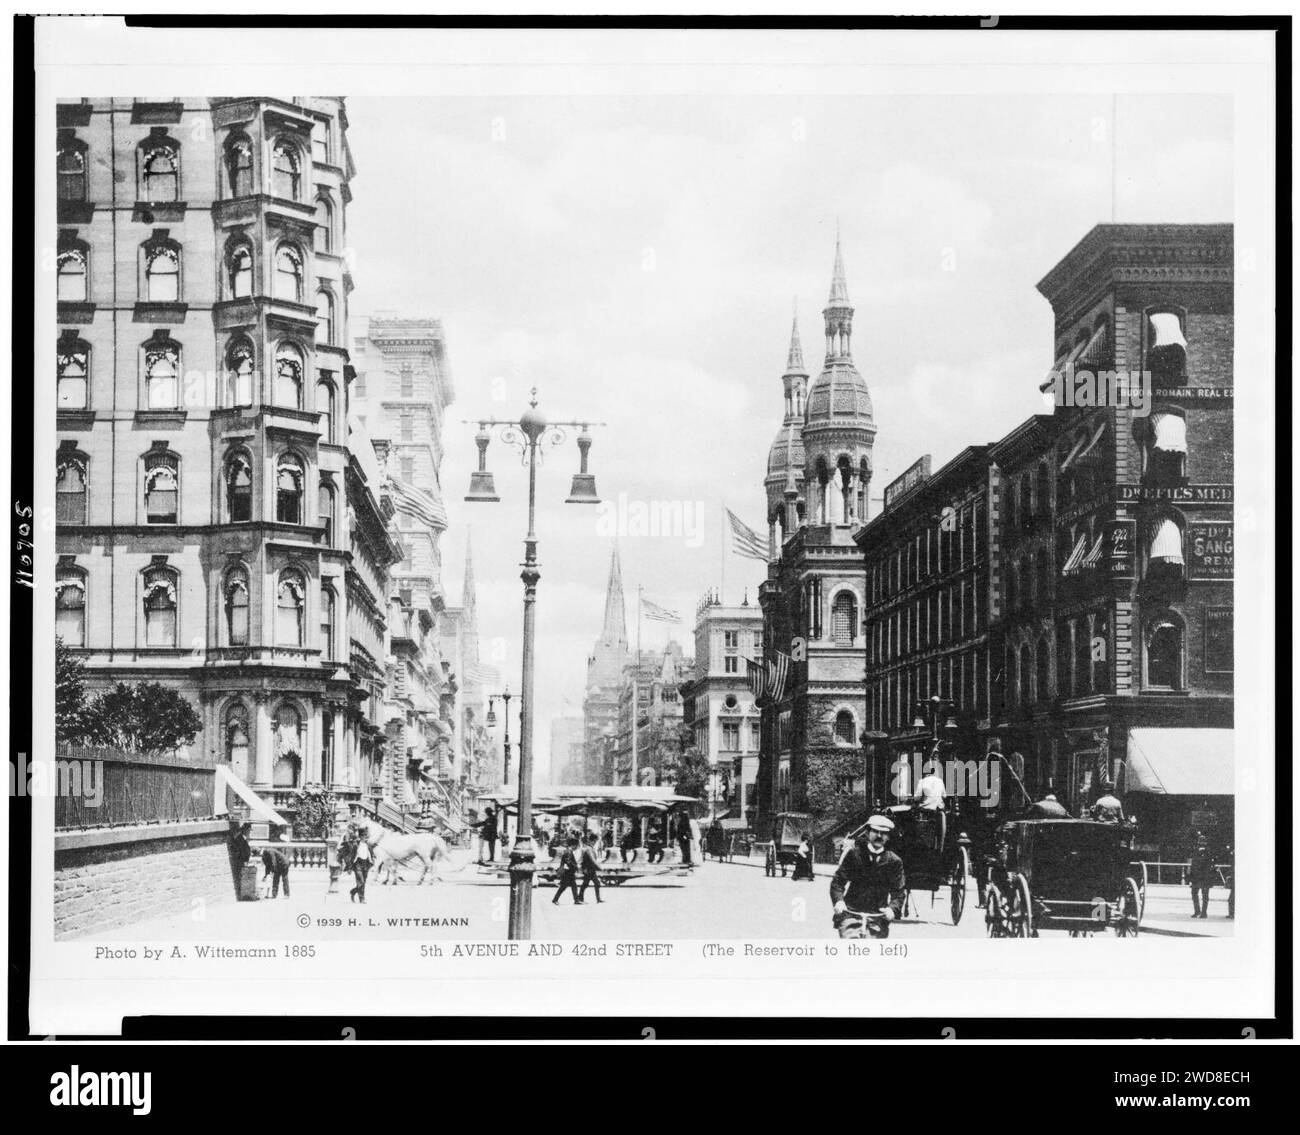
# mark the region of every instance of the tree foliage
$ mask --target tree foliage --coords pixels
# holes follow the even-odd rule
[[[676,795],[694,797],[707,803],[710,768],[707,757],[692,745],[684,750],[674,761],[666,777],[672,781]]]
[[[84,743],[152,755],[170,753],[193,742],[202,728],[201,718],[189,701],[173,689],[154,683],[145,683],[133,686],[118,682],[117,687],[94,698],[85,708],[86,729]]]
[[[84,684],[85,672],[84,665],[76,654],[65,646],[61,636],[56,636],[55,642],[56,666],[56,740],[73,744],[86,744],[88,727],[86,698]]]
[[[806,797],[808,810],[821,821],[838,819],[861,808],[863,801],[852,793],[852,782],[863,775],[863,757],[860,748],[836,745],[833,732],[824,726],[817,729],[810,740],[809,748]]]

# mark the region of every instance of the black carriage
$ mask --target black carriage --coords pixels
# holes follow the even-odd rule
[[[999,826],[986,894],[985,919],[989,937],[1036,937],[1042,929],[1065,930],[1072,936],[1084,936],[1111,928],[1120,937],[1137,936],[1142,916],[1141,887],[1130,866],[1126,833],[1120,825],[1080,819],[1055,818],[1016,820]]]
[[[917,913],[913,895],[917,892],[930,892],[932,906],[939,889],[944,886],[949,887],[949,913],[954,925],[959,924],[965,908],[968,876],[971,872],[970,842],[955,813],[940,809],[923,809],[913,804],[887,806],[882,812],[895,824],[888,846],[903,862],[907,890],[904,909]],[[851,833],[856,844],[864,843],[867,830],[865,826]]]
[[[755,847],[763,851],[766,875],[773,878],[779,870],[782,877],[786,876],[788,868],[793,866],[803,834],[813,829],[813,818],[810,814],[793,812],[777,813],[773,820],[771,840],[756,843]]]

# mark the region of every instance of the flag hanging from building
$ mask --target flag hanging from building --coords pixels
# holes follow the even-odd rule
[[[500,676],[498,670],[494,667],[479,663],[471,662],[466,667],[466,676],[468,681],[491,685],[499,684]]]
[[[670,623],[676,623],[681,622],[681,616],[677,613],[667,609],[643,597],[641,601],[642,611],[645,617],[653,621],[658,621]]]
[[[413,517],[425,526],[445,529],[448,524],[446,513],[442,505],[432,494],[400,480],[390,479],[389,484],[394,503],[399,510]]]
[[[779,702],[783,697],[791,660],[790,655],[776,650],[774,659],[768,664],[768,695],[773,702]]]
[[[768,548],[767,543],[760,534],[748,526],[727,507],[726,511],[733,536],[733,550],[738,556],[768,562]]]
[[[765,668],[761,663],[750,659],[746,659],[749,687],[755,698],[760,699],[765,695],[767,685]]]

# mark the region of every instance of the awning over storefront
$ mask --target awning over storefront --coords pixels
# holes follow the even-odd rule
[[[225,787],[230,787],[248,807],[251,815],[254,819],[284,828],[290,827],[289,823],[225,765],[216,765],[215,772],[214,815],[227,815]]]
[[[1175,346],[1186,349],[1187,344],[1178,315],[1172,312],[1161,312],[1150,315],[1151,335],[1150,349],[1154,350]]]
[[[1171,727],[1167,728],[1134,728],[1129,731],[1127,764],[1124,773],[1124,791],[1176,796],[1229,796],[1234,794],[1234,735],[1232,729]]]
[[[1184,559],[1182,552],[1182,535],[1177,523],[1169,517],[1160,519],[1153,532],[1149,550],[1149,560],[1169,563],[1184,564]]]

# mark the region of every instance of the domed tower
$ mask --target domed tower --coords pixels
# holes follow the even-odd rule
[[[872,469],[872,449],[876,430],[869,390],[851,359],[851,338],[854,309],[849,300],[838,233],[829,302],[825,310],[826,355],[823,369],[808,391],[802,432],[804,453],[804,493],[809,525],[860,524],[866,520],[868,486]]]
[[[786,370],[783,376],[785,411],[782,424],[769,451],[765,481],[769,535],[769,560],[776,560],[785,541],[797,528],[803,516],[804,446],[801,432],[808,375],[803,358],[796,313],[793,320]],[[792,499],[786,495],[792,477],[795,495]]]

